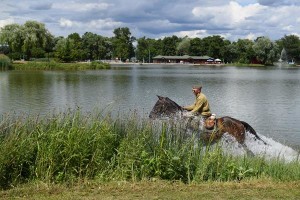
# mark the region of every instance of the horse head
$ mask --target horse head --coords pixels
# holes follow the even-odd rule
[[[180,106],[175,102],[167,97],[164,97],[157,95],[158,99],[156,103],[151,111],[149,115],[149,118],[156,119],[154,118],[168,117],[172,117],[183,111],[182,107]]]

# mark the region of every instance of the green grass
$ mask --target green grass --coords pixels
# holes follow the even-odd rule
[[[110,69],[110,65],[106,63],[98,62],[96,61],[88,63],[61,63],[51,60],[50,62],[38,61],[33,61],[14,63],[13,62],[12,69],[19,70],[89,70],[106,69]]]
[[[241,182],[209,182],[193,184],[187,184],[177,181],[169,181],[157,180],[133,182],[122,181],[114,181],[107,183],[100,183],[88,181],[80,182],[72,186],[57,184],[48,184],[41,182],[27,184],[8,190],[0,191],[0,199],[58,199],[62,200],[73,199],[120,199],[124,200],[141,199],[176,199],[180,200],[185,199],[266,199],[299,199],[300,193],[300,181],[290,182],[278,182],[265,179],[263,180],[252,180]]]
[[[100,182],[123,181],[138,182],[144,180],[157,180],[178,181],[189,184],[191,183],[241,181],[267,179],[284,182],[300,180],[300,162],[285,163],[279,160],[268,161],[263,158],[255,157],[236,157],[225,155],[218,146],[204,149],[197,137],[186,137],[179,124],[168,124],[139,119],[135,116],[122,116],[122,118],[113,119],[101,113],[83,113],[79,110],[69,111],[49,116],[27,116],[3,115],[0,121],[0,187],[4,189],[35,182],[42,182],[48,184],[63,184],[72,185],[85,180]]]

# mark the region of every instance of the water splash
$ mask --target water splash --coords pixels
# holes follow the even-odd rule
[[[265,141],[267,144],[266,146],[262,141],[258,140],[251,134],[250,133],[246,133],[246,135],[245,144],[250,151],[256,156],[263,157],[268,160],[274,159],[278,159],[286,162],[299,161],[300,156],[299,155],[300,153],[290,147],[289,147],[263,135],[258,134],[261,139]],[[246,155],[246,151],[243,146],[236,141],[235,138],[228,134],[224,134],[220,141],[221,146],[225,153],[226,153],[237,156],[241,156]]]

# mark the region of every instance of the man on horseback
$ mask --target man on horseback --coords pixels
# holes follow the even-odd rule
[[[189,106],[187,106],[181,107],[185,110],[189,111],[195,115],[199,115],[203,117],[204,119],[207,118],[211,116],[211,113],[209,103],[206,97],[203,93],[201,93],[202,86],[200,85],[196,85],[198,86],[193,86],[192,90],[196,98],[195,103]]]

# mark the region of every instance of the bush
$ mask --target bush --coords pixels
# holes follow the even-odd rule
[[[11,61],[9,57],[3,54],[0,54],[0,69],[3,70],[3,69],[6,70],[10,68],[11,66]]]

